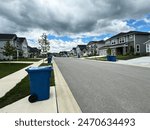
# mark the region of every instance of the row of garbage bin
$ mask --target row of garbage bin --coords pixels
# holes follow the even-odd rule
[[[32,102],[40,101],[44,100],[49,99],[50,95],[50,83],[51,73],[53,69],[51,66],[46,66],[44,67],[30,67],[27,69],[25,70],[27,71],[29,75],[30,85],[30,91],[29,102],[34,103]],[[110,61],[116,61],[116,56],[107,56],[107,60]],[[47,61],[48,61],[49,65],[51,63],[52,59],[52,57],[48,57]]]
[[[44,100],[49,99],[50,95],[50,83],[51,73],[53,70],[52,66],[44,66],[40,67],[30,67],[25,70],[28,72],[30,83],[30,94],[29,99],[28,97],[29,102],[34,103],[32,102],[40,101]],[[51,63],[52,59],[52,57],[48,57],[48,59],[47,59],[49,64]]]

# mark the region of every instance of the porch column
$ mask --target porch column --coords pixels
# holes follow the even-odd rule
[[[18,61],[19,54],[19,50],[17,50],[17,59]]]
[[[123,55],[127,54],[126,53],[126,47],[124,45],[123,50]]]

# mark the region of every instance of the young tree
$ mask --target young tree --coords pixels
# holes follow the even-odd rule
[[[4,50],[3,53],[5,56],[9,56],[9,60],[11,55],[12,56],[15,54],[16,50],[16,48],[12,45],[11,45],[9,41],[7,41],[4,46]]]
[[[111,49],[109,47],[107,50],[107,55],[110,56],[111,54]]]
[[[45,55],[47,54],[50,49],[50,42],[49,42],[46,34],[44,32],[41,37],[38,41],[41,48],[41,53]]]

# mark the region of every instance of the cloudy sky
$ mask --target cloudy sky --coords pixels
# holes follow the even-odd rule
[[[57,52],[66,50],[70,50],[73,46],[74,47],[78,44],[86,44],[92,40],[99,40],[106,39],[120,32],[124,32],[132,30],[143,31],[150,31],[150,0],[0,0],[0,33],[15,33],[19,36],[23,36],[26,37],[30,46],[38,46],[38,38],[44,33],[48,34],[48,38],[51,44],[51,52]]]

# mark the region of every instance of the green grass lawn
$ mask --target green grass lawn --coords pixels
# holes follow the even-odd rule
[[[127,60],[141,57],[143,56],[137,55],[118,55],[117,58],[117,60]]]
[[[107,61],[107,58],[105,57],[94,57],[92,58],[85,58],[87,59],[94,60]]]
[[[32,61],[30,62],[34,61],[32,62],[40,61],[42,59],[40,58],[41,59],[37,58],[20,58],[17,60],[14,61]]]
[[[12,103],[21,99],[29,95],[30,95],[30,91],[29,78],[27,75],[23,80],[22,78],[22,81],[15,86],[15,87],[5,94],[6,95],[1,98],[0,99],[0,108],[1,108]],[[54,72],[52,71],[51,75],[51,79],[50,84],[51,86],[55,86]],[[49,64],[43,64],[40,66],[45,66]]]
[[[15,87],[5,94],[6,95],[1,98],[0,99],[0,108],[1,108],[14,102],[27,96],[30,94],[29,81],[28,76],[26,76],[22,81],[15,86]]]
[[[143,57],[139,55],[119,55],[115,57],[117,58],[115,59],[120,60],[124,60],[135,59],[133,58]],[[86,58],[89,59],[94,60],[107,61],[107,57],[95,57],[91,58]]]
[[[0,78],[4,77],[8,75],[21,69],[25,67],[30,65],[30,64],[16,63],[0,63]]]

